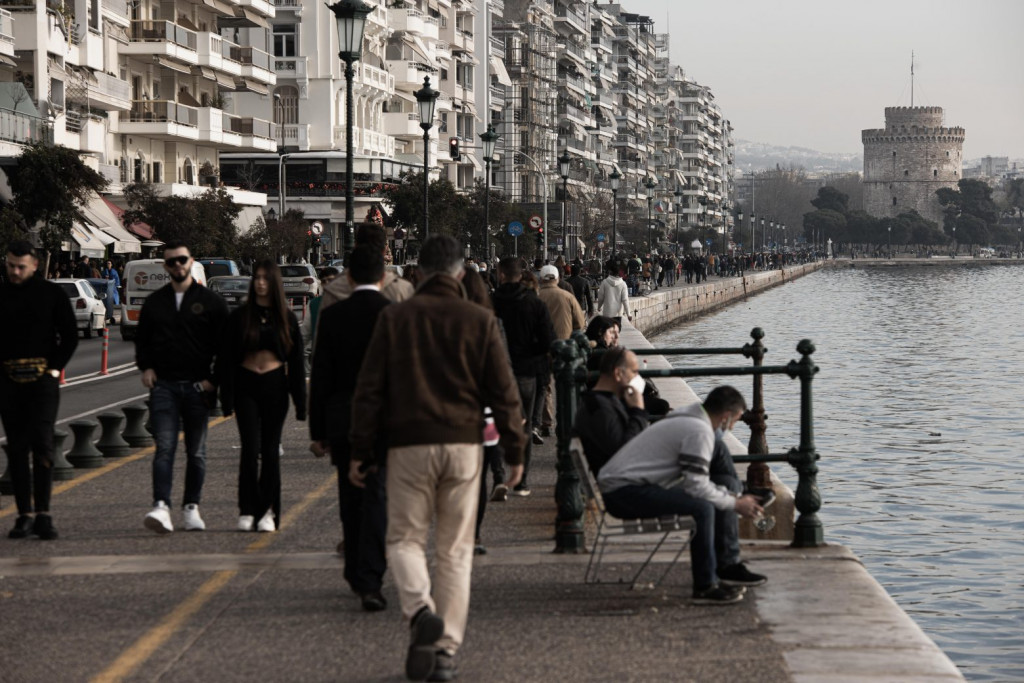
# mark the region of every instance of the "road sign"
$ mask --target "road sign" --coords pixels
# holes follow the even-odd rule
[[[312,223],[310,227],[311,230],[314,235],[321,235],[323,231],[323,224],[317,221]]]
[[[319,239],[322,245],[325,246],[329,245],[331,240],[329,235],[320,235]]]
[[[605,241],[605,234],[601,233],[597,233],[597,239],[600,243]]]
[[[529,219],[529,223],[530,227],[534,229],[538,229],[544,226],[544,221],[540,215],[532,215]]]
[[[517,237],[522,235],[524,231],[524,228],[523,224],[517,221],[513,221],[508,224],[508,233],[512,236]]]
[[[712,241],[711,239],[707,239],[706,242],[707,246],[711,246],[712,245]]]

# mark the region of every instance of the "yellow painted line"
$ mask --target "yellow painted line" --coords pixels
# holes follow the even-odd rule
[[[74,479],[59,484],[53,487],[52,496],[56,496],[68,491],[130,463],[135,462],[155,452],[155,446],[149,446],[138,452],[126,457],[117,459],[97,469],[85,471]],[[13,515],[17,512],[15,506],[4,510],[0,510],[0,519]],[[209,422],[208,429],[216,426],[232,418],[218,417]]]
[[[160,622],[142,636],[126,650],[106,669],[90,679],[90,683],[115,683],[129,677],[136,671],[203,606],[226,586],[237,574],[238,570],[224,570],[216,573]],[[280,528],[286,529],[317,500],[335,485],[337,474],[333,474],[284,515]],[[277,534],[261,534],[259,539],[247,546],[245,553],[256,552],[265,548],[273,542]]]

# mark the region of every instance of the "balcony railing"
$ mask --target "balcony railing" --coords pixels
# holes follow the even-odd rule
[[[160,21],[138,20],[132,22],[131,33],[131,40],[139,42],[157,42],[168,41],[191,50],[197,50],[197,33],[168,21]]]
[[[584,32],[588,32],[589,28],[587,25],[585,16],[579,13],[574,9],[565,5],[561,5],[556,8],[555,17],[565,19],[568,23],[572,25]]]
[[[266,120],[249,117],[241,117],[230,115],[225,115],[226,130],[244,136],[258,137],[268,139],[275,139],[277,135],[273,122]]]
[[[44,119],[6,109],[0,109],[0,140],[22,144],[34,142],[40,142],[53,143],[53,130]]]
[[[0,42],[9,43],[13,45],[14,41],[13,30],[13,20],[11,12],[5,9],[0,9]]]
[[[567,41],[558,46],[561,47],[567,52],[577,57],[582,61],[587,62],[588,58],[584,50],[575,44]]]
[[[198,108],[166,100],[134,100],[128,118],[129,122],[171,122],[196,127],[198,126]]]
[[[504,60],[506,55],[506,50],[504,41],[491,36],[489,43],[490,56]]]
[[[287,9],[298,10],[302,8],[302,0],[274,0],[273,3],[276,8],[282,8]]]
[[[253,47],[232,46],[230,50],[230,54],[229,58],[242,64],[257,67],[269,71],[271,67],[271,55],[268,53]]]

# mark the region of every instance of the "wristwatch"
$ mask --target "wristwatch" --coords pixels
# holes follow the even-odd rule
[[[47,374],[54,378],[59,378],[60,374],[60,371],[56,369],[47,369]]]

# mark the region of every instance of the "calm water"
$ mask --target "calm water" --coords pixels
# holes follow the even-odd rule
[[[801,337],[813,339],[820,371],[814,382],[816,445],[821,456],[819,479],[826,539],[852,547],[887,590],[971,680],[1024,681],[1024,456],[1024,266],[953,266],[825,270],[800,279],[658,336],[655,345],[736,346],[746,342],[753,326],[763,327],[770,365],[799,357],[794,348]],[[784,376],[765,378],[769,447],[775,453],[798,444],[799,383]],[[795,489],[794,470],[779,463],[772,468]],[[701,379],[690,383],[702,396],[715,382]],[[749,398],[750,380],[737,378],[735,382]],[[709,365],[707,356],[678,362]],[[750,434],[741,424],[736,433],[744,443]]]

